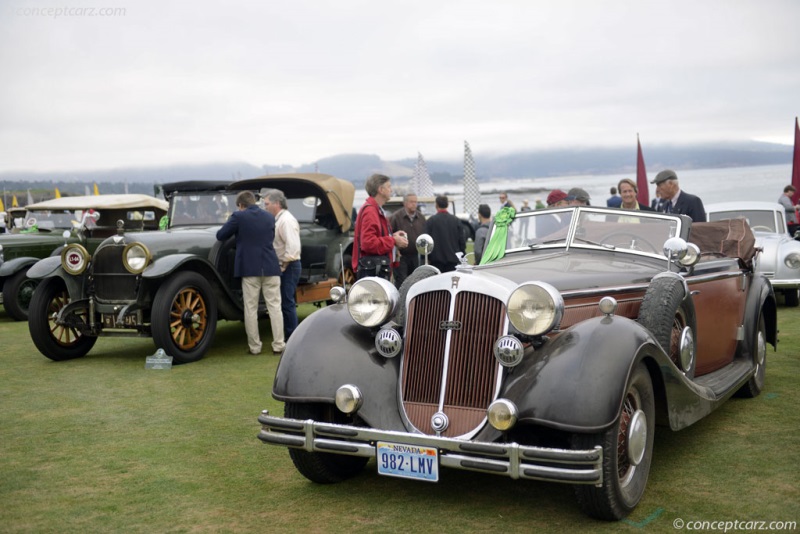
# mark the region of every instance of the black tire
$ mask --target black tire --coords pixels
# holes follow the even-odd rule
[[[652,460],[655,419],[655,412],[652,382],[645,366],[640,363],[634,368],[627,385],[625,397],[616,421],[606,432],[595,434],[577,434],[573,436],[573,449],[590,449],[598,445],[603,448],[603,483],[601,487],[589,485],[574,485],[577,500],[583,512],[594,518],[611,521],[620,520],[627,516],[638,504],[644,493]],[[636,413],[640,431],[636,440],[631,440],[627,430]],[[640,460],[634,465],[631,456]],[[638,444],[632,448],[633,443]]]
[[[744,386],[737,391],[736,396],[748,398],[755,398],[761,393],[764,387],[765,381],[766,357],[767,347],[765,322],[762,314],[759,318],[758,329],[757,329],[752,347],[754,362],[756,368],[753,375]]]
[[[22,270],[9,277],[3,285],[3,304],[8,314],[14,319],[18,321],[26,321],[28,318],[28,313],[32,296],[34,291],[39,284],[41,280],[27,278],[28,266]]]
[[[429,277],[441,273],[438,269],[430,265],[421,265],[414,270],[403,282],[399,290],[399,301],[398,308],[395,315],[395,320],[398,324],[403,325],[405,321],[406,309],[405,303],[408,292],[413,285],[419,281]]]
[[[54,361],[62,361],[81,357],[87,354],[97,341],[97,337],[84,335],[78,328],[55,324],[55,318],[59,311],[70,302],[64,281],[56,277],[43,280],[38,286],[32,297],[29,309],[29,331],[34,344],[43,355]],[[88,309],[74,312],[70,319],[87,324]]]
[[[785,307],[797,307],[800,303],[800,299],[798,296],[798,289],[792,289],[784,291],[785,303]]]
[[[297,470],[308,479],[313,482],[323,484],[337,483],[353,477],[362,471],[368,461],[366,457],[353,456],[316,452],[309,452],[301,449],[289,448],[289,454]],[[284,412],[286,417],[303,420],[311,419],[318,422],[341,423],[348,423],[347,416],[338,411],[334,405],[314,403],[302,403],[286,402]]]
[[[200,274],[189,272],[180,272],[161,286],[155,296],[151,317],[153,339],[157,348],[162,348],[168,355],[173,357],[173,362],[177,364],[199,361],[209,349],[215,335],[217,316],[216,298],[208,281]]]
[[[686,369],[681,365],[680,350],[681,333],[685,327],[690,326],[696,348],[697,338],[696,318],[693,302],[690,295],[684,298],[683,281],[675,277],[660,277],[653,279],[643,299],[637,320],[644,327],[649,330],[676,366],[690,379],[694,378],[696,366],[696,355]]]

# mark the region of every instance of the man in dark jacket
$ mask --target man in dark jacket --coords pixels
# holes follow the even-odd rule
[[[656,193],[661,199],[661,211],[668,213],[674,213],[687,215],[695,222],[706,222],[706,215],[702,200],[698,197],[685,192],[680,189],[677,176],[674,171],[668,169],[659,172],[651,183],[656,184]]]
[[[273,244],[275,229],[275,220],[274,216],[256,205],[254,193],[245,190],[237,196],[236,203],[239,211],[232,213],[228,221],[217,231],[216,238],[223,242],[232,236],[236,237],[236,249],[234,269],[234,276],[242,278],[242,284],[245,326],[250,354],[259,354],[262,349],[258,326],[258,309],[259,293],[263,293],[269,314],[273,338],[272,347],[274,354],[281,354],[285,346],[281,307],[280,284],[281,269]]]
[[[427,220],[425,226],[425,232],[433,238],[434,248],[429,257],[429,263],[443,272],[453,271],[459,262],[456,252],[465,252],[466,240],[461,228],[461,221],[447,210],[449,202],[446,196],[441,195],[436,197],[437,213]]]
[[[413,193],[407,193],[403,199],[403,208],[396,211],[389,220],[392,231],[405,231],[408,243],[406,247],[398,249],[400,254],[399,264],[394,270],[394,279],[396,287],[400,288],[403,282],[419,265],[419,256],[415,245],[417,237],[424,232],[425,217],[417,208],[417,195]]]

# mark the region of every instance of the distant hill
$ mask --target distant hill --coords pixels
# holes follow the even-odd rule
[[[0,181],[6,192],[31,191],[35,200],[49,199],[55,186],[64,194],[84,194],[86,185],[97,183],[101,193],[121,193],[127,184],[129,192],[153,193],[153,184],[187,180],[236,180],[277,173],[317,171],[350,180],[360,188],[368,176],[377,171],[403,182],[412,176],[416,158],[388,162],[373,154],[342,154],[321,159],[297,167],[267,164],[260,167],[244,162],[224,162],[192,165],[186,164],[158,167],[136,167],[94,171],[32,172],[0,172]],[[535,150],[498,155],[481,154],[472,149],[479,179],[502,178],[512,179],[589,174],[615,174],[635,172],[636,146],[622,148],[575,148],[555,150]],[[657,171],[667,167],[675,169],[718,168],[791,163],[792,146],[755,142],[684,145],[662,145],[642,146],[648,172]],[[460,159],[449,161],[426,160],[433,183],[451,183],[462,179],[463,163]]]

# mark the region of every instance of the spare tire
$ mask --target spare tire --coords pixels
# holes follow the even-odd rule
[[[687,294],[684,280],[677,275],[662,275],[654,278],[646,292],[641,305],[637,322],[649,330],[676,366],[690,379],[694,378],[696,362],[695,350],[692,349],[693,354],[690,361],[686,364],[682,363],[680,352],[681,337],[685,328],[689,326],[696,347],[697,332],[695,311],[691,295]]]
[[[406,297],[412,285],[426,278],[439,274],[441,273],[436,267],[429,265],[421,265],[414,270],[403,282],[399,290],[399,304],[395,316],[395,322],[401,325],[405,322],[406,308]]]

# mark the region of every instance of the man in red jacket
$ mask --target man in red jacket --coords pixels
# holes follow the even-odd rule
[[[390,178],[380,174],[374,174],[366,180],[365,189],[369,196],[359,211],[354,232],[354,245],[352,259],[352,268],[360,277],[380,275],[389,280],[391,273],[385,271],[365,272],[363,268],[359,274],[359,258],[369,256],[378,256],[387,258],[392,267],[397,266],[395,247],[404,248],[408,246],[408,242],[405,232],[399,231],[393,233],[382,207],[389,199],[392,193]]]

